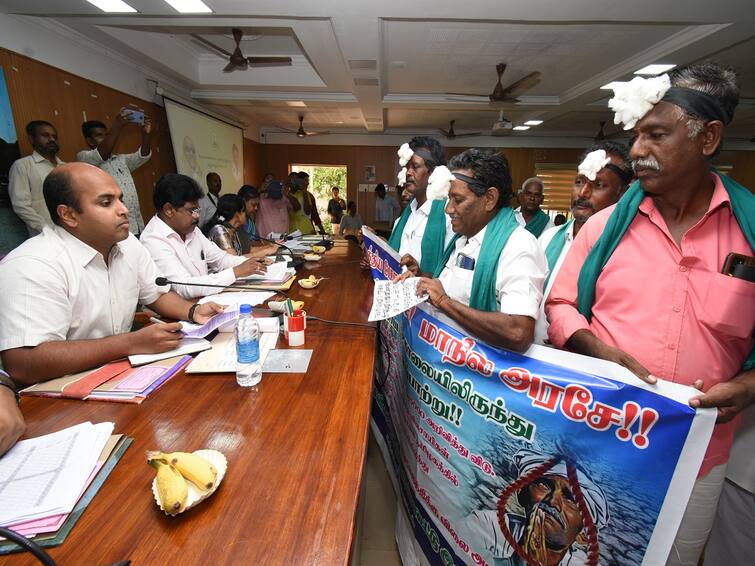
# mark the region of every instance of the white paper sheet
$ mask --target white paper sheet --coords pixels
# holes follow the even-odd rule
[[[239,316],[239,309],[230,309],[214,316],[203,325],[199,325],[190,323],[182,322],[182,331],[187,338],[203,338],[220,327],[232,321],[236,320]]]
[[[155,354],[140,354],[129,356],[128,359],[132,366],[137,366],[169,358],[203,351],[211,348],[210,342],[202,338],[183,338],[178,348],[166,352]]]
[[[19,442],[0,459],[0,526],[70,512],[73,508],[103,448],[112,434],[114,427],[112,421],[95,425],[89,421],[51,434]]]
[[[218,373],[235,372],[237,364],[235,337],[233,333],[219,334],[212,340],[212,349],[201,353],[189,364],[185,370],[187,374],[202,373]],[[263,365],[270,351],[275,348],[279,333],[262,332],[260,340],[260,360]]]
[[[368,321],[374,321],[383,320],[397,315],[423,302],[427,301],[428,296],[420,297],[416,296],[416,288],[420,278],[413,277],[403,281],[395,283],[385,280],[378,280],[374,282],[373,302]]]
[[[267,266],[266,273],[253,275],[237,279],[237,281],[265,281],[282,282],[287,280],[291,275],[295,275],[295,270],[288,267],[288,261],[280,261]]]

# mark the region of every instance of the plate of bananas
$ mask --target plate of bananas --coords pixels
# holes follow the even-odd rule
[[[147,452],[147,462],[158,471],[152,483],[152,490],[156,503],[167,515],[174,516],[192,508],[215,492],[219,486],[226,472],[227,460],[221,452],[215,450],[203,449],[191,453],[185,452],[166,453],[157,451]]]

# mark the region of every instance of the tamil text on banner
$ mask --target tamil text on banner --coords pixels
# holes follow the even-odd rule
[[[534,345],[525,355],[492,348],[470,336],[426,303],[380,323],[372,422],[403,507],[397,533],[404,564],[552,565],[664,565],[713,430],[715,410],[694,411],[687,402],[695,390],[668,382],[647,386],[616,364]],[[365,244],[375,278],[391,278],[385,272],[398,272],[398,257],[382,240],[365,230]]]

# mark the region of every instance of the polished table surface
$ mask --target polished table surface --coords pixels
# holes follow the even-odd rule
[[[234,374],[196,375],[179,374],[140,405],[23,397],[21,407],[29,426],[25,438],[48,433],[85,421],[115,421],[115,431],[135,439],[63,544],[48,551],[59,564],[103,565],[130,558],[133,564],[282,564],[331,565],[348,563],[352,546],[367,443],[375,334],[374,328],[340,326],[310,320],[303,348],[314,349],[307,374],[266,374],[255,392],[237,386]],[[154,473],[145,460],[145,450],[190,451],[203,448],[219,450],[228,458],[228,472],[216,493],[197,507],[175,517],[167,517],[156,505],[150,488]],[[354,245],[333,247],[319,263],[306,263],[298,275],[328,277],[314,290],[304,290],[295,283],[289,295],[304,302],[308,314],[336,321],[365,322],[370,308],[372,287],[369,273],[359,269],[359,249]],[[36,564],[27,554],[0,557],[0,564]],[[282,335],[277,346],[285,347]]]

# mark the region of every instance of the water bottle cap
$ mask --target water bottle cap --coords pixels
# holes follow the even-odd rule
[[[252,310],[252,306],[248,304],[244,304],[240,305],[240,313],[243,314],[251,314]]]

